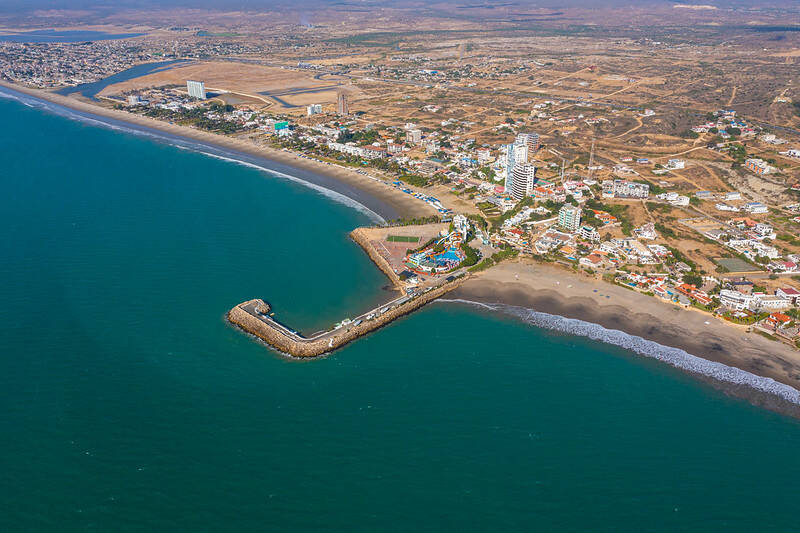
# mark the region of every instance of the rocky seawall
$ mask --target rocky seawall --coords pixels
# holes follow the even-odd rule
[[[270,305],[259,299],[250,300],[239,304],[229,311],[227,316],[229,321],[243,330],[259,338],[277,350],[295,357],[313,357],[329,353],[354,340],[388,324],[398,318],[414,311],[460,286],[469,276],[463,276],[413,295],[407,294],[401,281],[387,260],[375,248],[370,241],[368,228],[357,228],[350,233],[351,238],[363,248],[373,262],[384,272],[401,294],[399,298],[386,303],[363,315],[349,324],[307,339],[276,321],[269,316]]]
[[[353,241],[360,245],[370,258],[378,267],[382,271],[386,274],[399,291],[405,294],[402,283],[397,275],[392,268],[387,260],[377,252],[375,248],[370,242],[367,232],[364,228],[357,228],[349,234]]]
[[[305,338],[291,331],[268,316],[255,309],[266,310],[270,307],[262,300],[252,300],[239,304],[229,311],[228,320],[243,330],[259,338],[277,350],[295,357],[315,357],[331,352],[358,338],[386,325],[399,318],[416,310],[460,286],[463,278],[445,284],[399,303],[390,302],[380,308],[383,312],[371,319],[365,319],[357,325],[343,326],[330,332],[323,333],[313,338]]]

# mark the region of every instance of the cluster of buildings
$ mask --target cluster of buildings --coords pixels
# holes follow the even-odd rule
[[[715,208],[720,211],[729,212],[737,212],[744,211],[753,214],[764,214],[769,212],[768,206],[759,201],[744,202],[742,194],[737,191],[733,191],[718,193],[714,193],[710,191],[697,191],[694,196],[698,199],[704,201],[712,201],[716,200]]]
[[[608,235],[604,241],[596,226],[583,222],[584,207],[565,202],[559,209],[557,215],[551,219],[543,220],[541,230],[536,234],[529,233],[530,226],[537,226],[538,222],[526,223],[525,219],[536,213],[542,206],[526,208],[507,220],[498,234],[492,237],[499,243],[512,246],[524,253],[543,255],[551,254],[593,271],[607,271],[622,267],[627,264],[640,265],[650,265],[661,264],[673,254],[665,247],[654,243],[647,244],[641,241],[653,240],[658,237],[652,223],[636,228],[634,237],[613,238]],[[601,228],[617,225],[617,219],[608,213],[598,210],[592,210],[591,216],[602,224]]]
[[[45,88],[56,88],[94,82],[131,67],[138,62],[154,60],[153,53],[130,41],[105,41],[78,43],[22,43],[0,42],[0,76],[13,82]]]
[[[778,310],[785,310],[797,306],[797,300],[800,293],[796,289],[788,287],[779,288],[772,295],[764,292],[753,292],[753,283],[743,282],[729,284],[719,292],[720,305],[730,311],[741,311],[746,310],[756,313],[770,312]]]
[[[755,136],[757,132],[756,128],[752,127],[744,121],[736,118],[736,110],[719,110],[713,113],[715,119],[696,126],[691,129],[696,133],[702,133],[711,132],[720,136],[724,140],[728,140],[734,136],[729,131],[738,131],[738,135],[745,138]]]
[[[436,275],[452,271],[458,268],[466,256],[461,248],[462,243],[468,241],[471,230],[471,225],[468,219],[462,215],[456,215],[453,219],[453,230],[420,251],[409,253],[404,260],[404,264],[409,270],[417,274]]]
[[[636,199],[646,199],[649,195],[650,186],[645,183],[635,182],[619,179],[613,180],[606,180],[601,183],[602,191],[602,197],[607,198]]]
[[[69,43],[49,42],[36,43],[0,42],[0,77],[16,83],[44,88],[57,88],[95,82],[142,63],[172,59],[199,59],[218,56],[235,56],[245,54],[262,54],[268,49],[261,43],[238,40],[222,41],[212,41],[160,38],[147,37]]]
[[[728,248],[752,261],[757,261],[761,258],[772,259],[778,259],[781,255],[780,251],[769,242],[775,239],[776,235],[771,225],[757,222],[748,217],[731,219],[728,223],[728,227],[708,230],[700,232],[706,237]]]
[[[504,154],[501,160],[501,170],[505,176],[505,191],[515,199],[520,200],[532,194],[536,180],[536,167],[530,160],[540,147],[539,135],[535,133],[519,133],[512,144],[505,145],[500,149]]]
[[[379,159],[387,157],[388,154],[387,149],[379,145],[370,145],[360,146],[354,143],[342,143],[330,141],[326,145],[328,149],[367,160]]]

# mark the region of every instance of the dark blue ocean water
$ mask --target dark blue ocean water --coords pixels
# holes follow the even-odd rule
[[[6,531],[521,531],[790,531],[796,529],[800,497],[800,424],[726,396],[665,365],[612,346],[536,328],[513,319],[461,305],[437,303],[320,360],[298,362],[281,357],[224,323],[225,310],[243,300],[260,296],[272,302],[280,319],[309,333],[385,299],[385,280],[346,234],[369,219],[363,213],[301,185],[259,171],[122,132],[108,130],[1,99],[3,165],[0,174],[0,399],[1,530]]]

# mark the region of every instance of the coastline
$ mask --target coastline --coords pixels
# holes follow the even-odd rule
[[[78,99],[39,89],[26,88],[0,79],[0,87],[14,93],[68,109],[87,119],[98,121],[109,126],[129,126],[134,132],[144,133],[168,142],[172,141],[179,145],[187,143],[201,153],[256,167],[281,176],[303,182],[312,187],[335,193],[361,205],[378,218],[386,220],[401,217],[428,216],[437,213],[432,207],[386,184],[358,173],[347,168],[302,157],[291,152],[258,145],[246,140],[225,136],[165,122],[119,110],[107,108]]]
[[[800,353],[784,345],[756,335],[745,334],[743,329],[692,309],[683,309],[609,283],[578,276],[566,270],[523,260],[499,265],[468,280],[450,294],[452,298],[487,304],[501,304],[594,324],[684,351],[694,356],[767,378],[800,390]],[[98,120],[114,128],[116,122],[135,127],[134,131],[150,133],[163,140],[183,140],[211,149],[210,153],[192,146],[196,151],[286,175],[347,197],[381,217],[429,215],[435,212],[432,208],[393,188],[345,168],[322,163],[268,147],[257,146],[251,142],[167,123],[40,90],[21,87],[0,80],[0,87],[77,112],[86,118]],[[707,376],[699,375],[701,379],[753,404],[800,418],[800,406],[743,384],[721,383]],[[325,178],[322,183],[314,180],[314,174]],[[387,272],[378,261],[371,257],[380,269]]]
[[[386,326],[395,320],[409,314],[458,288],[469,276],[464,277],[428,288],[418,294],[408,294],[399,278],[390,265],[375,249],[370,242],[367,228],[357,228],[350,233],[350,238],[361,247],[376,267],[386,275],[399,295],[358,316],[348,324],[309,337],[305,337],[272,318],[270,304],[260,299],[248,300],[237,305],[226,314],[228,322],[259,339],[278,352],[294,357],[303,358],[316,357],[328,354],[351,342],[376,330]]]
[[[677,350],[674,357],[653,356],[737,397],[744,398],[755,405],[800,418],[800,353],[785,345],[745,331],[744,327],[733,325],[691,308],[685,309],[603,281],[576,275],[560,268],[523,259],[498,265],[468,280],[450,295],[454,300],[486,306],[505,314],[538,326],[588,337],[610,344],[615,344],[642,354],[631,346],[640,338],[669,350]],[[552,319],[568,319],[558,327],[549,328],[546,318],[537,314],[546,314]],[[705,370],[717,363],[733,370],[721,378],[715,376],[726,369],[718,367],[712,372]],[[757,387],[748,384],[745,372],[762,380]],[[629,337],[623,343],[612,338],[618,331]],[[600,326],[604,331],[587,334],[591,326]],[[770,388],[787,392],[783,397],[765,389]],[[686,359],[680,364],[675,364],[678,358]],[[586,327],[580,328],[575,321],[579,321]],[[700,361],[691,361],[692,356]]]

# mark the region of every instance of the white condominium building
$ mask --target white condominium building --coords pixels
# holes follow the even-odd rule
[[[579,229],[581,220],[581,209],[578,207],[570,204],[566,204],[559,210],[558,219],[559,227],[567,231],[573,232]]]
[[[187,90],[190,97],[197,98],[203,100],[207,98],[204,82],[198,81],[189,80],[187,83]]]
[[[520,200],[532,194],[535,180],[535,175],[536,167],[528,163],[518,163],[514,165],[512,176],[512,180],[510,192],[513,198]]]

